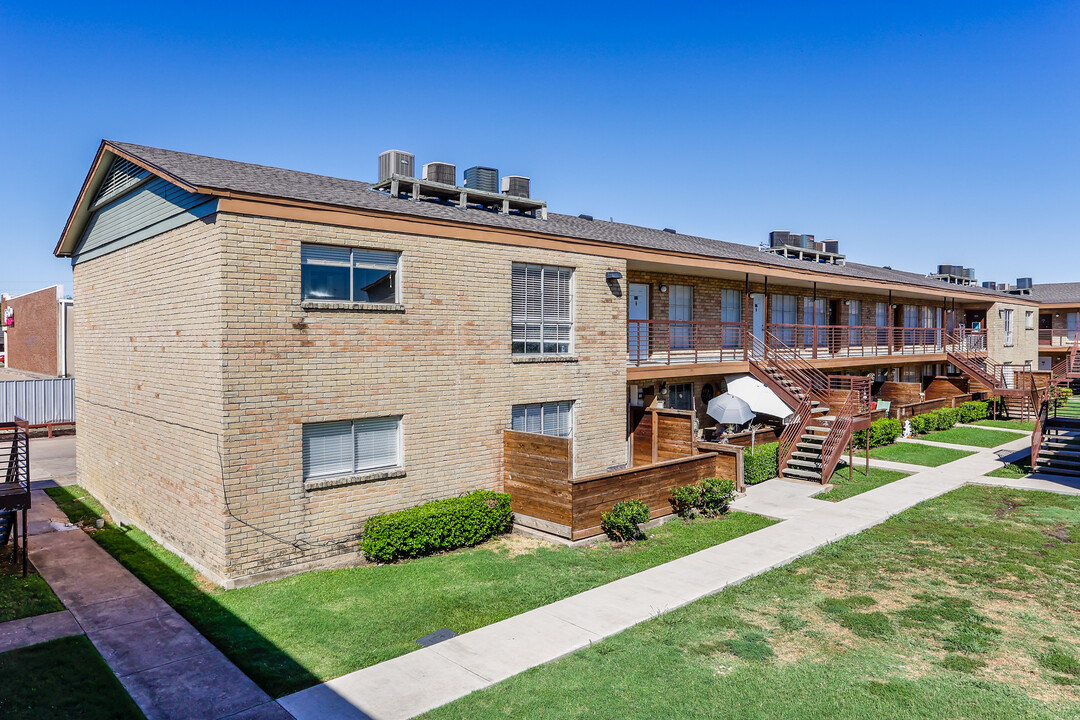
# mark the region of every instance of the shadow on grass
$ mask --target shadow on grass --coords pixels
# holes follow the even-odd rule
[[[226,592],[198,575],[195,570],[159,545],[143,532],[131,526],[122,527],[108,522],[100,529],[94,529],[96,521],[104,517],[104,509],[89,493],[77,486],[47,488],[46,492],[71,521],[88,529],[94,540],[191,623],[235,664],[272,697],[279,697],[323,682],[288,654],[218,602],[217,596]]]

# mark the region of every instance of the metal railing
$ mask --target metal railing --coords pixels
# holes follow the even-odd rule
[[[743,361],[754,355],[759,356],[761,348],[783,348],[792,355],[811,360],[942,354],[950,350],[974,351],[985,350],[985,337],[982,333],[968,331],[954,340],[959,344],[951,347],[948,330],[941,328],[916,328],[861,326],[834,326],[767,323],[762,331],[754,334],[744,322],[675,321],[671,320],[629,320],[627,335],[628,365],[643,366]]]
[[[1074,329],[1055,328],[1053,329],[1039,329],[1039,345],[1045,347],[1065,347],[1074,346],[1080,343],[1080,330]]]
[[[14,546],[13,559],[17,559],[19,554],[19,513],[22,513],[22,572],[25,577],[28,570],[27,537],[27,512],[31,506],[31,494],[29,464],[29,423],[20,419],[16,419],[12,422],[0,424],[0,432],[11,432],[10,445],[6,452],[0,454],[0,522],[3,526],[2,535],[14,532]]]

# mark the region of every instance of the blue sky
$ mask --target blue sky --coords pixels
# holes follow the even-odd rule
[[[363,180],[374,180],[377,153],[392,146],[416,153],[417,160],[489,165],[533,177],[533,192],[555,212],[580,213],[744,243],[760,243],[773,228],[838,239],[851,260],[927,272],[940,263],[974,265],[981,280],[1080,281],[1080,2],[929,2],[649,4],[463,3],[242,4],[108,3],[0,4],[0,128],[8,170],[0,175],[0,292],[23,292],[59,281],[71,289],[70,266],[50,255],[101,137]]]

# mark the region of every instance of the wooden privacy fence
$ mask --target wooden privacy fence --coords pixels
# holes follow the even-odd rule
[[[695,413],[691,411],[656,408],[632,407],[631,412],[631,454],[633,466],[653,464],[667,460],[685,457],[692,454],[694,441],[694,423]]]
[[[647,503],[652,518],[662,517],[673,512],[669,501],[671,488],[696,483],[707,477],[729,477],[742,487],[742,448],[737,446],[690,446],[686,456],[578,478],[573,477],[573,444],[571,439],[505,430],[503,457],[504,491],[510,494],[516,523],[572,540],[580,540],[601,534],[600,516],[619,501],[637,499]]]

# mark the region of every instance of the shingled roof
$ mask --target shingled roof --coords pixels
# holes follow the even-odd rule
[[[961,289],[915,273],[850,262],[845,265],[815,264],[759,251],[757,246],[739,244],[621,223],[550,213],[546,221],[517,215],[505,215],[475,209],[465,210],[438,203],[408,201],[374,190],[371,183],[319,175],[120,142],[105,141],[106,149],[111,146],[141,161],[161,174],[182,184],[210,190],[240,192],[269,197],[446,220],[636,247],[692,254],[710,258],[729,259],[837,276],[906,284],[942,291]],[[973,286],[961,288],[966,292],[986,295],[989,301],[1010,296],[998,291]]]
[[[1021,296],[1043,303],[1075,303],[1080,306],[1080,282],[1034,284],[1028,294]]]

